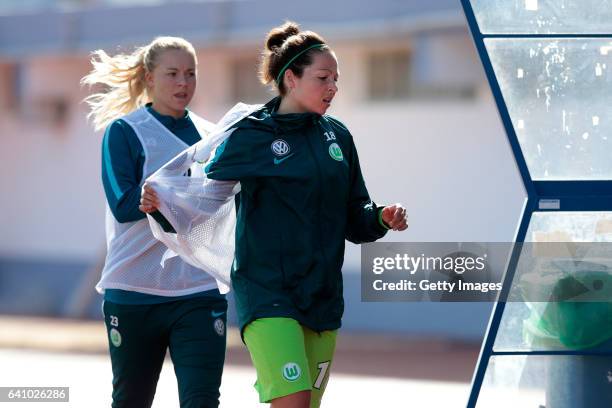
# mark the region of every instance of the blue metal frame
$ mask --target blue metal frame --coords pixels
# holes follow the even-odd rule
[[[587,34],[583,35],[563,34],[556,35],[540,34],[527,35],[505,34],[490,34],[484,35],[480,32],[470,0],[460,0],[488,81],[493,95],[527,194],[527,201],[515,239],[515,243],[505,276],[499,302],[496,303],[481,350],[478,363],[472,381],[472,388],[467,405],[468,408],[475,408],[491,356],[536,355],[612,355],[612,351],[584,351],[568,350],[546,351],[537,350],[525,351],[495,352],[493,349],[505,307],[505,302],[512,283],[522,247],[532,215],[536,211],[612,211],[612,181],[585,180],[581,181],[534,181],[531,177],[505,102],[484,42],[484,38],[611,38],[612,34]]]
[[[493,354],[493,347],[501,322],[506,303],[505,301],[498,301],[495,305],[494,310],[488,328],[485,339],[481,349],[477,366],[472,379],[472,388],[468,402],[468,408],[475,407],[490,359]],[[534,209],[534,201],[528,198],[523,217],[522,217],[516,237],[516,244],[514,245],[506,273],[504,277],[502,288],[500,295],[500,299],[507,299],[521,251],[524,240]]]
[[[506,38],[510,39],[515,38],[519,39],[530,38],[552,38],[556,39],[579,38],[601,38],[603,39],[612,37],[612,34],[604,34],[600,33],[598,34],[535,34],[485,34],[486,38]]]
[[[493,67],[484,44],[484,37],[480,32],[469,0],[461,0],[465,12],[469,27],[475,42],[476,47],[484,68],[486,76],[498,108],[501,119],[508,136],[508,140],[514,156],[516,164],[527,193],[528,198],[532,197],[536,197],[535,187],[532,181],[525,158],[521,149],[506,105],[500,88],[497,82]]]
[[[592,356],[612,356],[612,350],[608,351],[604,350],[599,351],[595,350],[579,350],[581,351],[573,350],[531,350],[527,351],[503,351],[493,352],[492,355],[507,356],[522,356],[527,354],[529,355],[548,356],[552,355],[557,356],[578,355],[583,356],[587,355]]]

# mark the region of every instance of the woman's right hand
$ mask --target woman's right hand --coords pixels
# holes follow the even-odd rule
[[[142,189],[139,210],[145,213],[151,213],[156,211],[159,209],[160,203],[158,196],[153,187],[146,183],[145,182]]]

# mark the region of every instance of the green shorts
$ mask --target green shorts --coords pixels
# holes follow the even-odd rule
[[[302,391],[311,390],[311,408],[319,407],[328,379],[335,348],[337,330],[318,333],[306,327],[302,326],[295,320],[290,318],[275,317],[258,319],[248,324],[244,330],[243,337],[249,351],[257,373],[257,381],[255,385],[262,403],[267,403],[274,399]]]

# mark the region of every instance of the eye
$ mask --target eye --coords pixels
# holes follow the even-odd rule
[[[176,76],[176,72],[169,72],[167,75],[171,77],[175,77]]]
[[[325,76],[321,77],[319,76],[318,78],[323,81],[324,81],[328,78]]]

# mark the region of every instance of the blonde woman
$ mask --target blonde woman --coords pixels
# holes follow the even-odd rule
[[[151,407],[159,375],[167,349],[169,349],[177,379],[181,407],[217,407],[225,353],[226,335],[225,329],[227,302],[218,289],[215,278],[176,257],[161,261],[167,248],[153,237],[144,213],[139,208],[141,187],[145,179],[177,154],[199,141],[212,125],[187,109],[195,91],[197,78],[197,59],[193,46],[182,38],[160,37],[131,54],[110,56],[102,50],[94,51],[92,61],[93,69],[81,82],[90,85],[102,85],[104,90],[86,98],[96,130],[106,129],[102,144],[102,180],[107,200],[106,228],[108,252],[101,279],[95,288],[104,295],[104,309],[113,373],[113,407]]]

